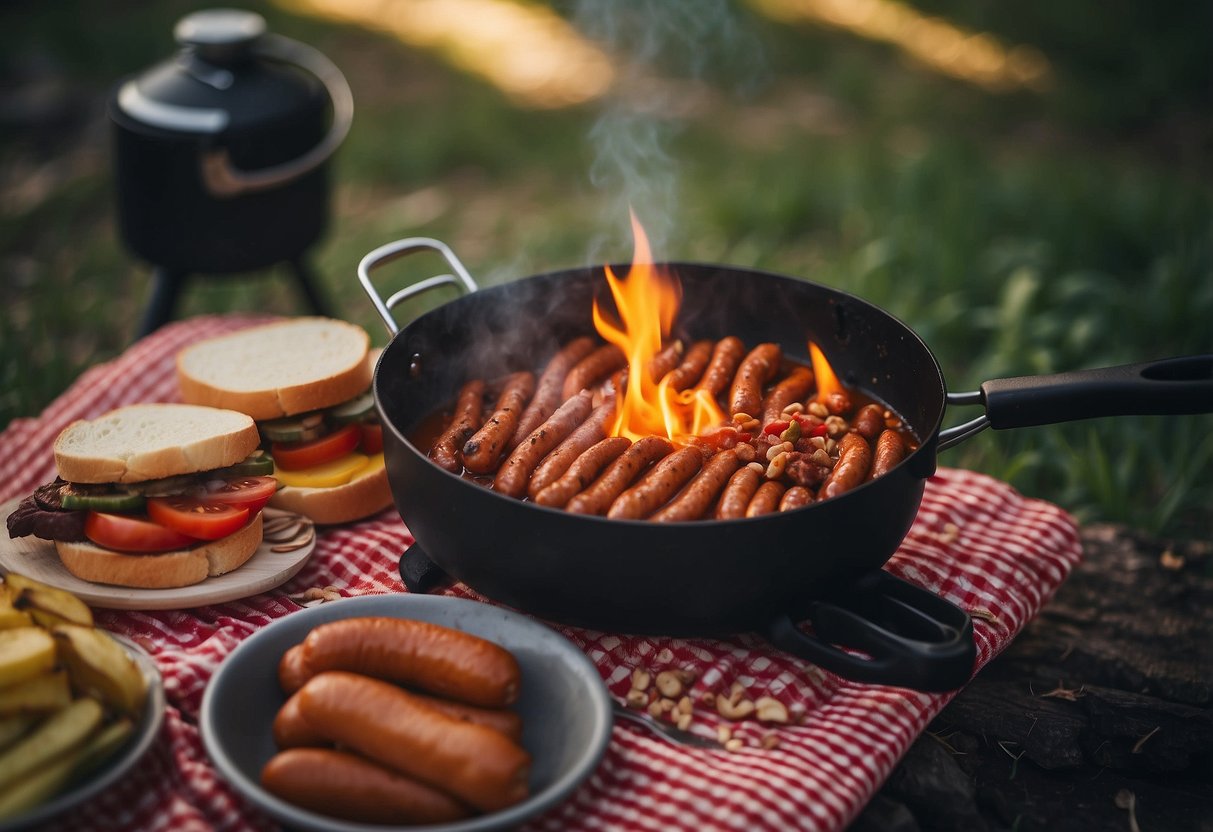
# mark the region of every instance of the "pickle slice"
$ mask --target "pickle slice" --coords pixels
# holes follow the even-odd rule
[[[322,414],[314,412],[301,416],[284,418],[257,423],[262,435],[272,442],[279,442],[286,443],[308,441],[319,438],[326,432],[325,422]]]
[[[65,488],[61,494],[61,504],[64,509],[75,510],[90,510],[111,513],[125,513],[141,511],[145,507],[146,500],[141,494],[125,492],[101,493],[83,493],[75,492]]]
[[[332,408],[327,411],[333,420],[342,425],[365,420],[374,414],[374,396],[370,390],[347,402]]]
[[[264,450],[256,450],[244,460],[229,467],[218,469],[211,473],[211,478],[220,479],[226,479],[250,476],[272,476],[274,469],[273,459]]]

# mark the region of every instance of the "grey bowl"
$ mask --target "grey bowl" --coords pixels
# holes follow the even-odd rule
[[[609,742],[612,725],[611,699],[594,665],[576,646],[547,626],[512,611],[469,600],[437,596],[390,594],[345,599],[312,607],[281,618],[249,637],[221,664],[204,693],[200,721],[204,746],[222,776],[250,801],[289,827],[318,832],[381,832],[393,828],[450,832],[473,832],[511,828],[561,803],[597,767]],[[261,767],[277,752],[271,733],[272,720],[286,698],[276,681],[278,660],[287,649],[303,640],[312,628],[328,621],[361,616],[388,616],[424,620],[472,633],[500,644],[514,653],[522,672],[522,687],[516,708],[524,724],[522,744],[532,756],[531,797],[505,810],[449,824],[394,827],[345,821],[304,810],[274,796],[259,785]]]

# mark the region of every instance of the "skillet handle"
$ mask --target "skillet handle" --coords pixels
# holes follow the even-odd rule
[[[438,287],[453,284],[465,294],[473,293],[479,288],[464,266],[448,246],[436,239],[419,237],[402,239],[378,247],[364,256],[358,266],[357,273],[362,286],[392,335],[397,334],[400,327],[392,312],[393,307],[406,300]],[[419,251],[431,251],[439,253],[449,264],[454,274],[447,274],[431,277],[408,286],[391,295],[386,301],[382,299],[370,280],[370,273],[384,264]]]
[[[833,602],[817,601],[810,606],[809,616],[817,636],[803,633],[789,615],[782,615],[770,624],[766,636],[779,648],[851,680],[905,687],[930,693],[957,690],[971,678],[976,657],[971,617],[963,610],[938,596],[879,569],[845,591],[844,595]],[[837,644],[864,652],[870,659],[843,651]]]

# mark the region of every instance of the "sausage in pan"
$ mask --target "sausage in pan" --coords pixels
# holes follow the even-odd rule
[[[537,381],[535,394],[523,412],[508,445],[511,449],[517,446],[555,411],[564,399],[562,395],[564,381],[571,369],[594,349],[594,342],[589,336],[582,336],[569,342],[551,358]]]
[[[512,436],[525,405],[535,390],[535,376],[529,372],[518,372],[509,376],[498,400],[496,410],[486,423],[462,447],[465,468],[475,473],[484,474],[495,470],[508,441]]]
[[[675,341],[661,350],[651,358],[648,364],[648,370],[651,380],[655,383],[659,381],[679,365],[683,347],[681,341]]]
[[[636,441],[608,466],[601,476],[585,490],[573,497],[565,507],[571,513],[604,515],[616,497],[650,464],[672,452],[673,445],[664,437],[648,436]]]
[[[736,336],[729,336],[716,343],[709,364],[695,388],[707,390],[714,398],[726,389],[731,382],[738,367],[745,355],[744,343]]]
[[[566,400],[584,389],[589,389],[596,382],[627,365],[627,358],[619,347],[613,344],[608,344],[599,347],[572,367],[566,377],[562,386],[562,400]]]
[[[607,425],[615,415],[615,406],[613,400],[597,406],[587,419],[540,461],[531,475],[527,493],[533,498],[537,497],[538,493],[559,478],[579,456],[606,436]]]
[[[516,701],[520,684],[520,670],[514,655],[498,645],[468,633],[424,621],[386,617],[359,617],[328,622],[315,627],[303,642],[306,668],[313,674],[331,670],[346,670],[415,687],[426,692],[485,707],[504,707]]]
[[[377,824],[431,824],[444,823],[468,817],[471,812],[448,794],[348,752],[318,748],[296,748],[277,753],[262,769],[261,781],[266,790],[289,803],[322,814],[357,822]]]
[[[730,449],[716,454],[707,462],[691,482],[670,502],[653,515],[651,519],[660,522],[682,522],[695,520],[704,516],[717,498],[731,477],[743,463],[736,450]]]
[[[878,404],[872,403],[861,408],[851,421],[851,427],[870,442],[875,440],[884,427],[884,408]]]
[[[351,749],[398,772],[440,788],[480,810],[494,811],[518,802],[526,796],[530,759],[526,751],[497,731],[446,716],[395,685],[355,673],[332,671],[313,676],[300,691],[300,709],[310,726],[337,745]]]
[[[905,457],[907,450],[904,439],[900,433],[894,430],[886,429],[878,436],[871,471],[868,478],[879,477],[886,473]]]
[[[453,473],[458,473],[462,466],[458,453],[464,444],[476,431],[480,423],[485,385],[482,380],[473,380],[464,384],[459,392],[450,423],[437,440],[431,450],[430,457],[436,464]]]
[[[674,452],[664,458],[638,483],[620,494],[609,507],[607,516],[614,519],[640,519],[646,517],[671,499],[702,467],[705,454],[697,447],[689,446]]]
[[[632,442],[625,437],[610,437],[601,440],[576,457],[566,470],[558,478],[541,489],[533,498],[537,504],[561,509],[577,494],[587,487],[603,469],[625,451]]]
[[[781,498],[779,505],[779,511],[786,511],[810,504],[812,501],[812,494],[807,487],[796,485],[788,488]]]
[[[742,413],[755,416],[761,412],[763,399],[763,387],[778,374],[782,358],[782,349],[777,343],[763,343],[751,350],[741,362],[733,380],[729,396],[729,407],[727,415]]]
[[[760,516],[777,511],[785,489],[785,485],[773,480],[768,480],[759,487],[751,499],[745,514],[746,518]]]
[[[542,459],[586,420],[591,411],[591,394],[584,389],[562,404],[511,452],[496,474],[493,489],[512,498],[521,498],[526,492],[531,473]]]
[[[804,400],[813,388],[814,378],[812,370],[802,365],[794,365],[791,370],[769,393],[763,403],[762,421],[764,425],[779,419],[784,409],[790,404]]]
[[[872,459],[872,452],[867,440],[857,433],[846,433],[840,441],[839,458],[829,476],[819,491],[819,499],[828,499],[842,494],[863,483],[867,475]]]
[[[714,342],[707,340],[702,340],[694,343],[687,351],[680,364],[669,374],[668,385],[671,390],[679,392],[692,386],[701,379],[713,353]]]
[[[715,517],[719,519],[735,519],[744,517],[746,509],[751,499],[757,490],[762,480],[762,473],[748,465],[733,473],[727,483],[716,508]]]

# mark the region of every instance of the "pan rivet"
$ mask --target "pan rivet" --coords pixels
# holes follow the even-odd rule
[[[417,378],[421,375],[422,369],[422,359],[420,353],[416,353],[411,356],[409,366],[409,374],[411,378]]]

